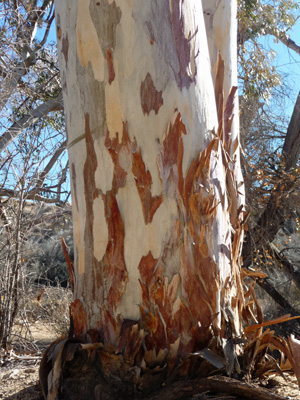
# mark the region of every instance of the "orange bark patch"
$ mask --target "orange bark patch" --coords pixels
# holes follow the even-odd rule
[[[105,254],[100,264],[101,273],[96,273],[100,278],[99,289],[102,294],[103,308],[107,310],[112,316],[120,301],[120,299],[125,290],[128,277],[124,256],[124,242],[125,232],[123,222],[115,196],[108,193],[108,194],[102,196],[105,207],[105,214],[108,230],[108,242]]]
[[[84,309],[80,300],[79,299],[75,299],[70,305],[71,311],[71,315],[73,320],[74,326],[74,332],[75,336],[81,336],[86,332],[88,328],[87,317]]]
[[[166,136],[163,142],[162,150],[158,158],[158,162],[161,178],[166,188],[167,183],[171,176],[180,190],[182,186],[182,165],[183,149],[181,136],[186,133],[186,128],[182,121],[180,113],[179,112],[173,125],[170,122],[169,124]]]
[[[134,324],[136,325],[133,325],[131,330],[128,336],[128,338],[124,354],[125,359],[129,361],[132,366],[134,363],[135,358],[141,347],[143,339],[144,334],[142,330],[139,329],[138,324]]]
[[[93,228],[94,222],[93,204],[95,199],[99,196],[99,192],[96,187],[95,174],[98,164],[94,146],[94,142],[89,125],[89,117],[86,113],[86,127],[85,131],[87,156],[84,167],[84,176],[86,208],[88,210],[86,214],[85,239],[85,262],[89,269],[88,273],[84,276],[86,290],[92,291],[92,297],[97,305],[101,305],[100,311],[99,326],[103,334],[104,340],[115,341],[120,324],[117,317],[114,312],[118,305],[121,297],[125,290],[128,277],[124,256],[124,241],[125,233],[124,226],[115,195],[116,195],[118,188],[125,185],[126,173],[119,164],[119,151],[128,151],[128,138],[124,135],[122,142],[118,144],[118,138],[111,140],[107,137],[105,143],[111,155],[115,165],[112,190],[104,194],[101,194],[101,198],[104,204],[104,209],[108,233],[108,241],[105,253],[101,262],[94,257],[94,232]],[[91,298],[90,294],[86,297]]]
[[[217,266],[210,254],[208,242],[211,228],[213,223],[217,205],[211,183],[210,176],[210,158],[214,155],[215,141],[213,139],[209,146],[200,156],[198,160],[196,172],[194,174],[195,166],[192,166],[191,171],[194,173],[192,183],[188,172],[188,187],[185,188],[185,206],[187,207],[186,214],[188,218],[184,230],[184,235],[183,244],[181,250],[181,269],[180,273],[182,280],[182,288],[184,296],[187,300],[192,314],[196,321],[200,321],[202,327],[208,327],[211,322],[211,316],[215,313],[218,308],[216,294],[218,290]]]
[[[112,160],[114,164],[114,171],[112,187],[112,193],[115,194],[117,193],[118,189],[124,187],[126,183],[126,179],[127,173],[124,169],[120,164],[120,157],[122,153],[126,153],[126,158],[131,158],[131,143],[127,132],[127,128],[126,123],[123,123],[123,133],[122,140],[123,141],[119,142],[119,137],[118,132],[115,138],[111,139],[109,137],[109,131],[106,132],[105,145],[109,152],[111,156]]]
[[[179,299],[179,290],[180,280],[179,275],[175,275],[169,283],[168,277],[163,277],[163,264],[154,258],[150,252],[146,256],[142,258],[139,267],[141,278],[140,282],[142,290],[141,323],[146,332],[152,336],[146,340],[148,350],[154,348],[159,349],[168,347],[175,342],[182,335],[186,338],[183,340],[189,342],[193,339],[190,334],[193,323],[190,312],[184,303]],[[187,337],[191,338],[187,341]]]
[[[146,168],[141,154],[140,148],[137,152],[133,153],[133,159],[132,172],[135,178],[136,184],[138,191],[142,204],[144,219],[146,224],[151,223],[154,215],[156,211],[162,203],[163,199],[163,193],[159,196],[152,196],[151,192],[152,180],[150,173]]]
[[[234,103],[234,99],[237,89],[237,87],[232,87],[227,99],[226,104],[226,106],[224,112],[224,140],[226,147],[224,148],[228,149],[231,144],[231,140],[230,136],[232,125],[234,114],[233,116]]]
[[[142,109],[144,113],[145,114],[149,115],[151,110],[154,110],[156,115],[157,114],[159,109],[163,104],[162,91],[157,91],[155,87],[151,76],[148,72],[145,78],[141,83],[140,91],[141,105]]]
[[[169,332],[181,332],[183,338],[180,343],[179,352],[184,353],[189,352],[194,347],[205,346],[204,339],[218,309],[218,303],[217,294],[219,290],[218,283],[217,266],[210,253],[209,241],[213,239],[210,236],[218,203],[215,198],[210,172],[211,164],[211,159],[216,154],[218,139],[213,139],[206,150],[200,154],[199,158],[192,161],[185,178],[182,171],[183,147],[182,135],[187,133],[179,112],[174,123],[169,125],[158,160],[160,175],[165,188],[174,188],[180,217],[174,226],[174,233],[177,232],[178,237],[168,246],[173,246],[173,253],[178,248],[180,255],[180,273],[179,277],[181,290],[181,295],[168,304],[169,300],[165,296],[161,297],[167,306],[159,307],[160,313],[167,322],[167,337],[171,336]],[[169,307],[172,316],[171,320],[165,312]],[[175,334],[172,339],[177,339]],[[149,294],[151,292],[148,285]]]
[[[106,50],[106,57],[108,69],[108,74],[109,76],[108,83],[111,84],[115,78],[115,73],[113,61],[112,49],[111,47]]]
[[[123,132],[122,141],[119,143],[118,133],[115,138],[111,139],[110,140],[108,131],[106,134],[105,144],[112,158],[114,165],[114,174],[112,188],[112,193],[116,195],[118,189],[125,186],[127,173],[120,164],[120,157],[127,158],[129,165],[131,162],[131,169],[135,179],[136,185],[142,204],[144,219],[146,224],[151,223],[155,213],[163,201],[163,193],[159,196],[152,196],[151,192],[152,178],[150,173],[146,168],[145,164],[142,158],[141,150],[136,148],[136,144],[131,142],[127,129],[127,124],[123,122]]]
[[[218,117],[218,121],[222,121],[221,120],[223,116],[223,106],[224,96],[223,92],[224,76],[225,65],[224,61],[221,57],[220,53],[218,53],[217,62],[216,74],[215,83],[215,96],[217,109]]]

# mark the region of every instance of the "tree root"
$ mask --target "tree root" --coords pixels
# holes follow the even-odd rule
[[[179,381],[163,388],[156,392],[146,397],[145,400],[159,400],[163,399],[174,400],[185,400],[190,397],[204,392],[223,393],[242,397],[243,399],[268,400],[286,400],[286,398],[274,394],[263,388],[259,388],[251,384],[239,381],[234,379],[221,376],[208,378]]]

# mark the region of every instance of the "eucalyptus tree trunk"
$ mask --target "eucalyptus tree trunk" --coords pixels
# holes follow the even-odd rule
[[[176,370],[179,360],[186,360],[187,355],[205,348],[214,336],[220,338],[224,346],[229,339],[240,334],[243,302],[239,265],[240,247],[242,239],[243,191],[239,160],[238,117],[235,92],[237,80],[236,39],[236,4],[235,0],[202,1],[162,0],[67,0],[56,2],[56,19],[71,174],[75,248],[74,283],[74,300],[71,305],[73,341],[82,341],[81,349],[93,350],[97,379],[74,367],[52,368],[48,398],[68,398],[70,392],[97,398],[121,398],[154,390]],[[86,365],[91,365],[91,358],[85,353],[73,350],[69,360],[79,352]],[[89,385],[85,382],[98,380],[98,384]],[[63,384],[57,383],[64,374]]]

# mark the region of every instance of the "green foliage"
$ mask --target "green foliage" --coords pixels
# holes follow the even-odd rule
[[[252,96],[258,98],[268,99],[272,93],[272,89],[279,86],[281,82],[281,76],[274,66],[274,60],[276,56],[276,51],[264,48],[261,37],[267,35],[272,35],[276,41],[288,38],[287,32],[293,27],[299,16],[299,4],[293,0],[272,0],[268,1],[252,0],[239,0],[238,16],[239,22],[238,36],[239,74],[243,96]]]
[[[280,33],[285,33],[293,27],[298,17],[299,4],[293,0],[272,0],[268,1],[250,0],[239,0],[239,16],[240,28],[239,33],[245,40],[256,39],[261,35],[272,34],[276,36]]]

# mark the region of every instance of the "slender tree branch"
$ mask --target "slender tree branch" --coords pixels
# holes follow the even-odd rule
[[[274,36],[281,42],[286,46],[300,55],[300,46],[297,45],[293,40],[288,37],[283,33],[278,34],[280,35],[275,35],[273,32],[273,36]]]
[[[47,27],[46,27],[44,36],[42,40],[39,44],[39,46],[40,48],[44,46],[48,38],[50,30],[50,28],[55,16],[53,11],[53,13],[51,17],[48,21],[47,23]]]
[[[55,203],[59,204],[64,205],[65,202],[56,197],[57,198],[48,198],[44,196],[34,193],[28,193],[30,194],[26,194],[26,200],[31,200],[38,201],[51,204]],[[20,198],[20,191],[15,190],[11,189],[2,188],[1,190],[0,188],[0,197]]]
[[[293,265],[287,258],[287,257],[280,253],[282,253],[272,244],[270,244],[270,250],[277,261],[281,264],[283,268],[293,281],[297,287],[300,292],[300,273],[295,269]]]
[[[38,121],[40,119],[44,117],[50,112],[62,110],[63,109],[62,98],[61,92],[56,98],[49,100],[45,103],[39,106],[31,112],[31,115],[26,116],[17,121],[5,132],[4,132],[0,138],[0,153],[19,135],[22,131]]]
[[[58,148],[52,156],[48,163],[45,167],[43,171],[39,174],[35,188],[29,191],[29,194],[40,192],[42,188],[42,186],[47,176],[53,167],[60,156],[66,149],[67,142],[65,140]]]
[[[0,111],[2,111],[8,100],[12,94],[16,89],[19,82],[22,77],[27,74],[30,65],[34,64],[35,60],[35,53],[30,53],[26,60],[19,63],[16,67],[12,69],[11,73],[7,74],[6,78],[2,82],[0,93],[1,97],[0,104]]]

